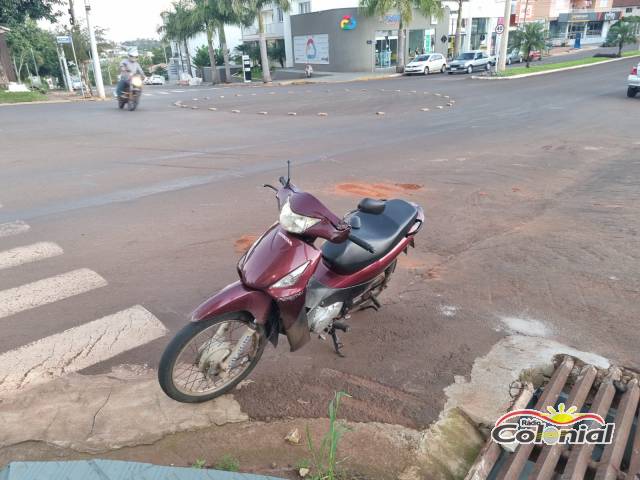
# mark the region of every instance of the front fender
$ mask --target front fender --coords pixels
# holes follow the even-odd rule
[[[191,314],[191,322],[197,322],[214,315],[219,315],[232,312],[243,311],[250,313],[258,324],[266,325],[268,320],[269,314],[272,304],[272,299],[266,294],[260,291],[247,289],[239,280],[229,285],[205,301]]]

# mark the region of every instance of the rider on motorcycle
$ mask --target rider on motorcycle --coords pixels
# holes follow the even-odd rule
[[[128,85],[132,76],[138,74],[139,74],[144,78],[144,73],[138,61],[139,54],[138,54],[137,50],[131,50],[128,55],[128,58],[123,60],[120,64],[120,78],[116,88],[116,96],[120,97],[125,89]]]

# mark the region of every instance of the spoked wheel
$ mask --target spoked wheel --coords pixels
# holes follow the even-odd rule
[[[168,345],[161,358],[158,374],[159,382],[164,392],[176,401],[187,403],[198,403],[213,399],[229,391],[248,375],[258,362],[266,344],[266,338],[262,327],[255,324],[250,316],[240,311],[215,317],[199,322],[189,324],[182,328]]]

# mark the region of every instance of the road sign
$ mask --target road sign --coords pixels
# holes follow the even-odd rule
[[[496,24],[495,31],[497,35],[502,34],[504,31],[504,25],[502,24],[498,24],[497,26]]]
[[[56,39],[58,44],[70,44],[72,43],[71,36],[57,36]]]

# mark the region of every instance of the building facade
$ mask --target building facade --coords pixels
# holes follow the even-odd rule
[[[517,23],[520,25],[526,22],[544,22],[548,27],[550,42],[553,46],[576,46],[602,44],[605,40],[610,26],[621,18],[621,12],[613,7],[613,0],[518,0],[517,15]]]
[[[291,17],[291,30],[294,65],[301,69],[307,64],[311,64],[315,70],[357,72],[396,69],[398,54],[398,31],[400,17],[398,13],[391,12],[385,15],[366,17],[356,8],[337,8],[322,11],[296,15]],[[424,53],[436,52],[446,54],[447,48],[449,16],[447,8],[442,18],[427,18],[415,11],[410,24],[405,26],[407,32],[405,57],[407,61],[418,52]]]
[[[484,50],[490,55],[495,55],[499,50],[499,43],[500,37],[496,32],[497,24],[504,24],[503,20],[505,7],[504,0],[467,0],[462,2],[461,36],[460,41],[460,51],[477,50]],[[449,26],[449,36],[448,53],[452,56],[454,49],[454,41],[456,31],[459,5],[457,1],[447,1],[443,3],[450,8],[451,12]],[[511,28],[514,28],[514,16],[516,9],[516,0],[506,0],[511,2]]]

